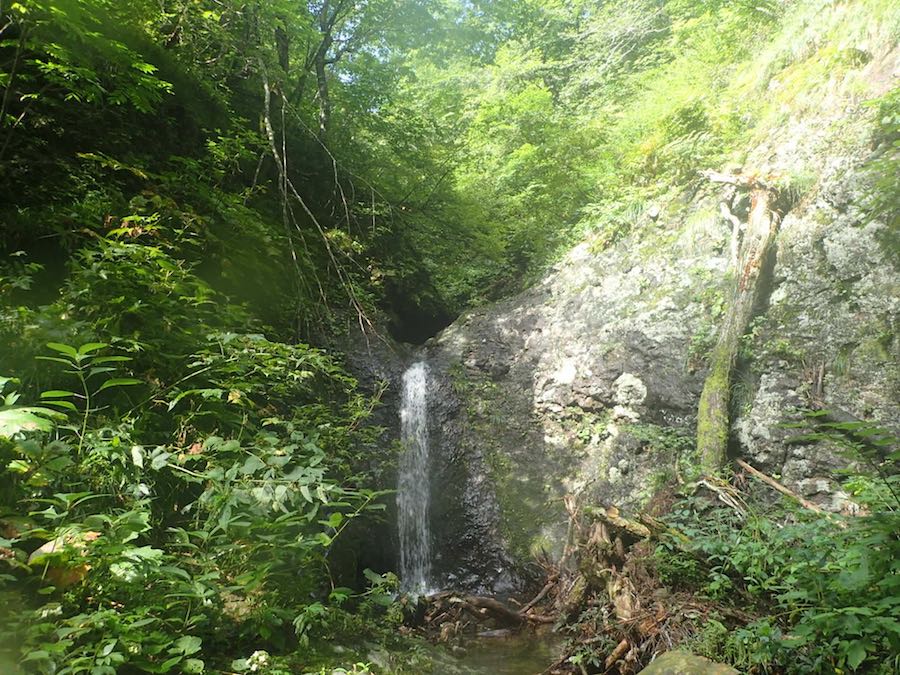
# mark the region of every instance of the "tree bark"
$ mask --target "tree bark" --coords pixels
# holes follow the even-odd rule
[[[319,106],[318,131],[319,140],[324,141],[326,137],[330,121],[331,111],[331,106],[329,97],[327,73],[325,56],[328,48],[326,42],[330,43],[330,40],[323,40],[323,46],[325,49],[320,51],[315,60],[315,66],[317,89],[317,97]]]
[[[327,67],[329,63],[328,55],[334,43],[335,37],[334,33],[336,24],[346,9],[346,3],[341,0],[332,8],[329,0],[324,0],[318,18],[321,41],[314,54],[313,63],[316,78],[317,96],[319,106],[318,135],[320,141],[324,142],[330,121],[331,107],[329,96]]]
[[[730,424],[729,409],[732,378],[740,342],[750,323],[758,296],[763,264],[775,240],[780,216],[772,210],[774,191],[755,179],[741,176],[731,176],[707,172],[707,177],[716,182],[727,182],[750,190],[751,208],[736,277],[733,298],[722,323],[717,342],[712,351],[709,370],[699,402],[697,428],[697,443],[703,472],[710,473],[722,468],[726,461]]]

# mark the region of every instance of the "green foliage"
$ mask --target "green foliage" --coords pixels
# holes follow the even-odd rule
[[[371,589],[342,595],[332,590],[327,553],[346,529],[384,508],[380,492],[366,487],[353,446],[371,432],[357,430],[371,406],[353,392],[355,384],[329,357],[307,346],[273,343],[255,335],[211,334],[212,349],[181,358],[194,371],[187,376],[204,381],[201,389],[172,390],[168,404],[124,395],[145,381],[124,375],[121,369],[139,367],[128,355],[108,354],[109,344],[47,344],[50,354],[39,358],[62,371],[51,376],[57,387],[40,395],[46,406],[8,409],[36,416],[40,423],[5,418],[0,467],[6,488],[0,501],[0,520],[4,525],[2,592],[33,597],[35,605],[5,624],[3,644],[22,644],[23,667],[36,672],[116,672],[127,667],[146,672],[200,672],[209,665],[208,651],[230,634],[239,646],[255,639],[282,648],[292,641],[286,627],[293,625],[300,645],[348,623],[338,606],[352,595],[362,604],[362,616],[372,616],[366,605],[392,605],[386,590],[396,586],[396,577],[375,575]],[[28,555],[38,541],[56,542],[50,552]],[[215,413],[215,423],[200,424],[207,414]],[[193,400],[190,415],[176,412]],[[149,302],[167,303],[148,294]],[[230,436],[214,435],[213,427]]]
[[[53,419],[62,416],[58,412],[50,408],[38,406],[29,406],[15,405],[20,398],[18,392],[13,391],[3,394],[3,392],[10,383],[16,383],[15,379],[0,376],[0,394],[2,394],[2,405],[0,405],[0,437],[8,438],[17,434],[22,431],[50,431],[53,427]]]
[[[840,441],[862,465],[847,482],[866,514],[848,518],[766,507],[743,514],[714,508],[703,499],[691,498],[676,506],[668,520],[680,534],[664,540],[655,553],[658,571],[666,582],[677,587],[698,587],[708,597],[755,611],[761,618],[723,636],[721,624],[708,625],[695,640],[706,642],[717,658],[727,659],[740,669],[767,672],[823,672],[837,669],[855,672],[894,672],[900,640],[900,586],[898,582],[900,503],[896,496],[897,437],[870,423],[826,423],[821,431],[802,437],[806,441]]]
[[[860,68],[867,54],[834,46],[896,33],[895,14],[884,0],[861,0],[851,22],[827,3],[705,0],[546,1],[453,3],[407,0],[248,3],[238,0],[23,0],[3,6],[0,31],[0,370],[21,380],[0,379],[0,582],[16,619],[0,622],[0,645],[36,673],[281,669],[280,650],[303,647],[285,671],[306,668],[318,642],[398,623],[394,576],[368,571],[366,588],[347,588],[334,543],[355,547],[379,513],[389,450],[379,451],[366,421],[376,401],[361,395],[335,356],[319,349],[379,307],[400,323],[428,315],[440,324],[466,307],[520,289],[577,237],[590,235],[596,253],[643,227],[647,205],[668,191],[694,187],[697,169],[720,165],[743,146],[754,126],[779,117],[781,105],[827,74]],[[866,667],[885,651],[893,608],[875,607],[870,629],[854,625],[849,609],[874,607],[829,586],[814,601],[782,598],[783,586],[812,584],[810,568],[791,548],[809,529],[751,545],[731,523],[716,532],[729,557],[700,535],[714,558],[669,556],[667,578],[705,583],[711,596],[737,589],[787,612],[726,642],[742,664],[779,663],[789,634],[812,668],[819,658]],[[879,100],[871,189],[862,206],[887,225],[881,235],[890,248],[897,136],[896,94]],[[826,549],[827,536],[858,553],[864,539],[871,550],[865,564],[885,572],[877,513],[837,535],[815,531],[812,553],[840,568],[852,562]],[[848,477],[846,488],[874,505],[897,489],[883,462],[851,432],[850,449],[877,471]],[[665,455],[690,453],[682,436],[649,426],[631,429],[642,442]],[[812,179],[800,172],[786,180],[790,198],[801,199]],[[696,335],[691,358],[702,361],[711,332]],[[712,296],[697,299],[714,315],[722,301]],[[785,85],[770,97],[761,95],[775,76]],[[838,627],[852,624],[852,639],[840,642]],[[883,599],[889,591],[871,582],[866,591]],[[765,49],[765,69],[746,67]],[[44,542],[59,545],[28,560]]]
[[[721,654],[741,668],[780,668],[792,672],[818,672],[830,668],[850,667],[854,671],[866,660],[870,669],[881,665],[891,673],[891,655],[896,654],[900,631],[895,567],[898,550],[895,534],[899,522],[895,513],[873,516],[842,529],[825,519],[807,519],[785,526],[768,517],[752,516],[742,523],[704,513],[675,513],[675,521],[690,541],[689,556],[663,545],[657,552],[657,559],[665,580],[676,585],[700,586],[708,596],[721,600],[735,597],[781,619],[764,618],[728,635]]]

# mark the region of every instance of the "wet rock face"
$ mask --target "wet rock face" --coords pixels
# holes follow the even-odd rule
[[[385,440],[398,438],[399,377],[415,357],[426,356],[431,370],[430,416],[433,567],[438,585],[501,593],[523,583],[540,555],[562,556],[568,522],[562,496],[577,493],[583,503],[614,504],[625,510],[640,508],[664,480],[692,478],[695,413],[705,374],[705,355],[714,342],[727,291],[729,225],[717,219],[715,190],[653,220],[647,217],[636,224],[635,234],[607,251],[593,251],[588,243],[576,247],[541,283],[515,297],[468,313],[417,352],[396,348],[358,355],[362,383],[391,382],[375,422],[387,429]],[[864,212],[854,206],[864,188],[863,154],[851,165],[840,163],[823,172],[818,190],[784,217],[770,291],[745,341],[733,390],[733,451],[761,470],[780,477],[789,487],[827,508],[844,509],[847,497],[834,481],[834,469],[846,467],[847,459],[820,446],[789,443],[796,431],[785,427],[814,394],[830,407],[896,427],[900,418],[900,350],[895,330],[900,320],[900,277],[879,240],[884,224],[867,220]]]
[[[515,588],[514,580],[510,574],[512,564],[503,546],[498,530],[500,514],[483,455],[478,446],[468,442],[465,434],[466,417],[462,410],[463,404],[449,379],[440,374],[429,376],[429,432],[432,460],[430,472],[432,502],[430,516],[433,539],[432,584],[439,588],[448,587],[500,593]],[[389,383],[368,422],[384,430],[377,442],[381,448],[399,444],[402,375],[410,365],[423,357],[422,349],[397,343],[386,336],[354,336],[349,344],[341,345],[347,366],[357,380],[361,391],[370,395],[380,390],[382,381]],[[366,546],[358,565],[381,570],[397,570],[399,563],[396,502],[389,498],[386,518],[370,541],[382,541],[382,546]],[[379,467],[386,479],[385,488],[396,489],[396,466]],[[373,452],[373,456],[383,456],[382,452]]]
[[[374,475],[381,476],[381,489],[396,489],[396,458],[389,450],[400,440],[401,381],[403,373],[413,359],[413,350],[384,336],[356,334],[345,343],[336,346],[344,355],[346,368],[356,378],[360,392],[370,397],[381,391],[380,403],[373,410],[367,423],[383,430],[372,446],[368,455],[372,457],[370,468]],[[396,501],[390,497],[386,500],[387,510],[384,521],[371,523],[365,537],[357,540],[352,537],[339,539],[337,556],[343,555],[354,562],[345,566],[355,568],[358,575],[367,567],[380,572],[399,570],[399,542]],[[349,579],[346,583],[359,583],[362,588],[367,582],[363,579]],[[382,383],[389,384],[382,392]]]
[[[468,433],[464,403],[454,389],[452,381],[435,371],[434,363],[429,360],[432,370],[432,386],[430,402],[430,435],[432,442],[431,518],[434,546],[433,570],[439,586],[497,593],[512,590],[512,580],[509,574],[510,562],[504,549],[498,527],[501,516],[483,446],[473,442]]]
[[[746,386],[734,430],[744,456],[761,470],[778,474],[801,494],[830,508],[842,509],[847,496],[839,491],[832,470],[846,467],[848,460],[819,446],[786,443],[797,431],[780,425],[800,419],[795,408],[808,404],[810,397],[819,398],[826,409],[839,410],[896,430],[900,421],[900,343],[896,332],[900,319],[900,272],[879,239],[888,226],[868,218],[859,205],[865,202],[866,181],[864,172],[839,163],[823,176],[823,187],[815,197],[787,216],[782,226],[773,290],[766,314],[758,319],[745,370]]]

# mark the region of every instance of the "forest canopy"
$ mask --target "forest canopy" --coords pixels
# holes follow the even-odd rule
[[[421,340],[474,302],[498,297],[527,283],[580,233],[602,226],[611,240],[623,234],[631,211],[676,180],[691,180],[694,164],[719,162],[754,121],[749,103],[720,95],[733,85],[728,74],[778,18],[778,2],[538,2],[340,1],[314,2],[68,2],[12,2],[2,40],[5,60],[2,158],[6,191],[4,246],[14,252],[51,239],[59,261],[96,235],[128,243],[146,240],[171,248],[219,290],[261,303],[268,320],[307,336],[328,316],[379,307],[391,315],[396,331]]]

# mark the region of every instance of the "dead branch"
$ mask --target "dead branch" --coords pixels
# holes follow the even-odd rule
[[[829,515],[818,506],[802,497],[789,489],[777,481],[742,460],[739,459],[735,461],[739,466],[758,479],[765,483],[777,491],[793,499],[799,503],[805,508],[820,514]]]
[[[541,590],[534,598],[521,608],[520,613],[524,614],[542,600],[543,600],[559,579],[559,574],[555,574],[550,577],[545,585]]]
[[[518,612],[497,600],[493,598],[481,596],[465,596],[461,599],[465,604],[475,608],[480,616],[484,617],[486,612],[491,615],[496,619],[516,625],[529,621],[535,623],[555,623],[556,618],[552,616],[533,614],[527,614],[524,612]]]
[[[357,296],[350,277],[337,259],[326,231],[295,187],[288,175],[286,149],[282,136],[282,151],[279,153],[270,114],[271,89],[264,65],[260,60],[260,67],[263,78],[264,92],[264,127],[279,176],[279,186],[282,194],[283,208],[293,213],[286,204],[291,196],[315,227],[320,236],[329,260],[357,315],[360,328],[364,333],[367,326],[374,331],[374,326]],[[302,232],[295,219],[294,226],[302,236]],[[324,300],[326,299],[320,285],[320,291]],[[282,105],[282,115],[285,110]]]
[[[517,624],[522,623],[525,619],[522,614],[511,609],[507,606],[493,598],[481,596],[465,596],[462,601],[478,609],[483,609],[497,617],[511,623]]]
[[[628,651],[630,644],[627,639],[622,639],[613,651],[606,658],[604,665],[607,670],[611,669],[614,664]]]
[[[750,211],[738,263],[736,288],[719,330],[717,341],[710,355],[708,372],[698,406],[697,423],[697,446],[704,472],[710,475],[725,465],[730,427],[730,414],[731,386],[740,343],[748,328],[763,288],[763,268],[776,237],[781,215],[772,208],[777,193],[755,177],[706,171],[701,173],[711,180],[739,186],[750,190]]]
[[[772,187],[768,185],[756,175],[750,174],[746,175],[742,174],[737,174],[723,173],[712,170],[702,170],[698,173],[712,182],[732,185],[736,187],[748,190],[755,190],[759,189],[768,190]]]
[[[710,478],[705,478],[698,481],[697,486],[702,485],[717,495],[719,501],[731,508],[743,519],[746,514],[746,508],[737,490],[733,487],[721,481],[717,484]]]

